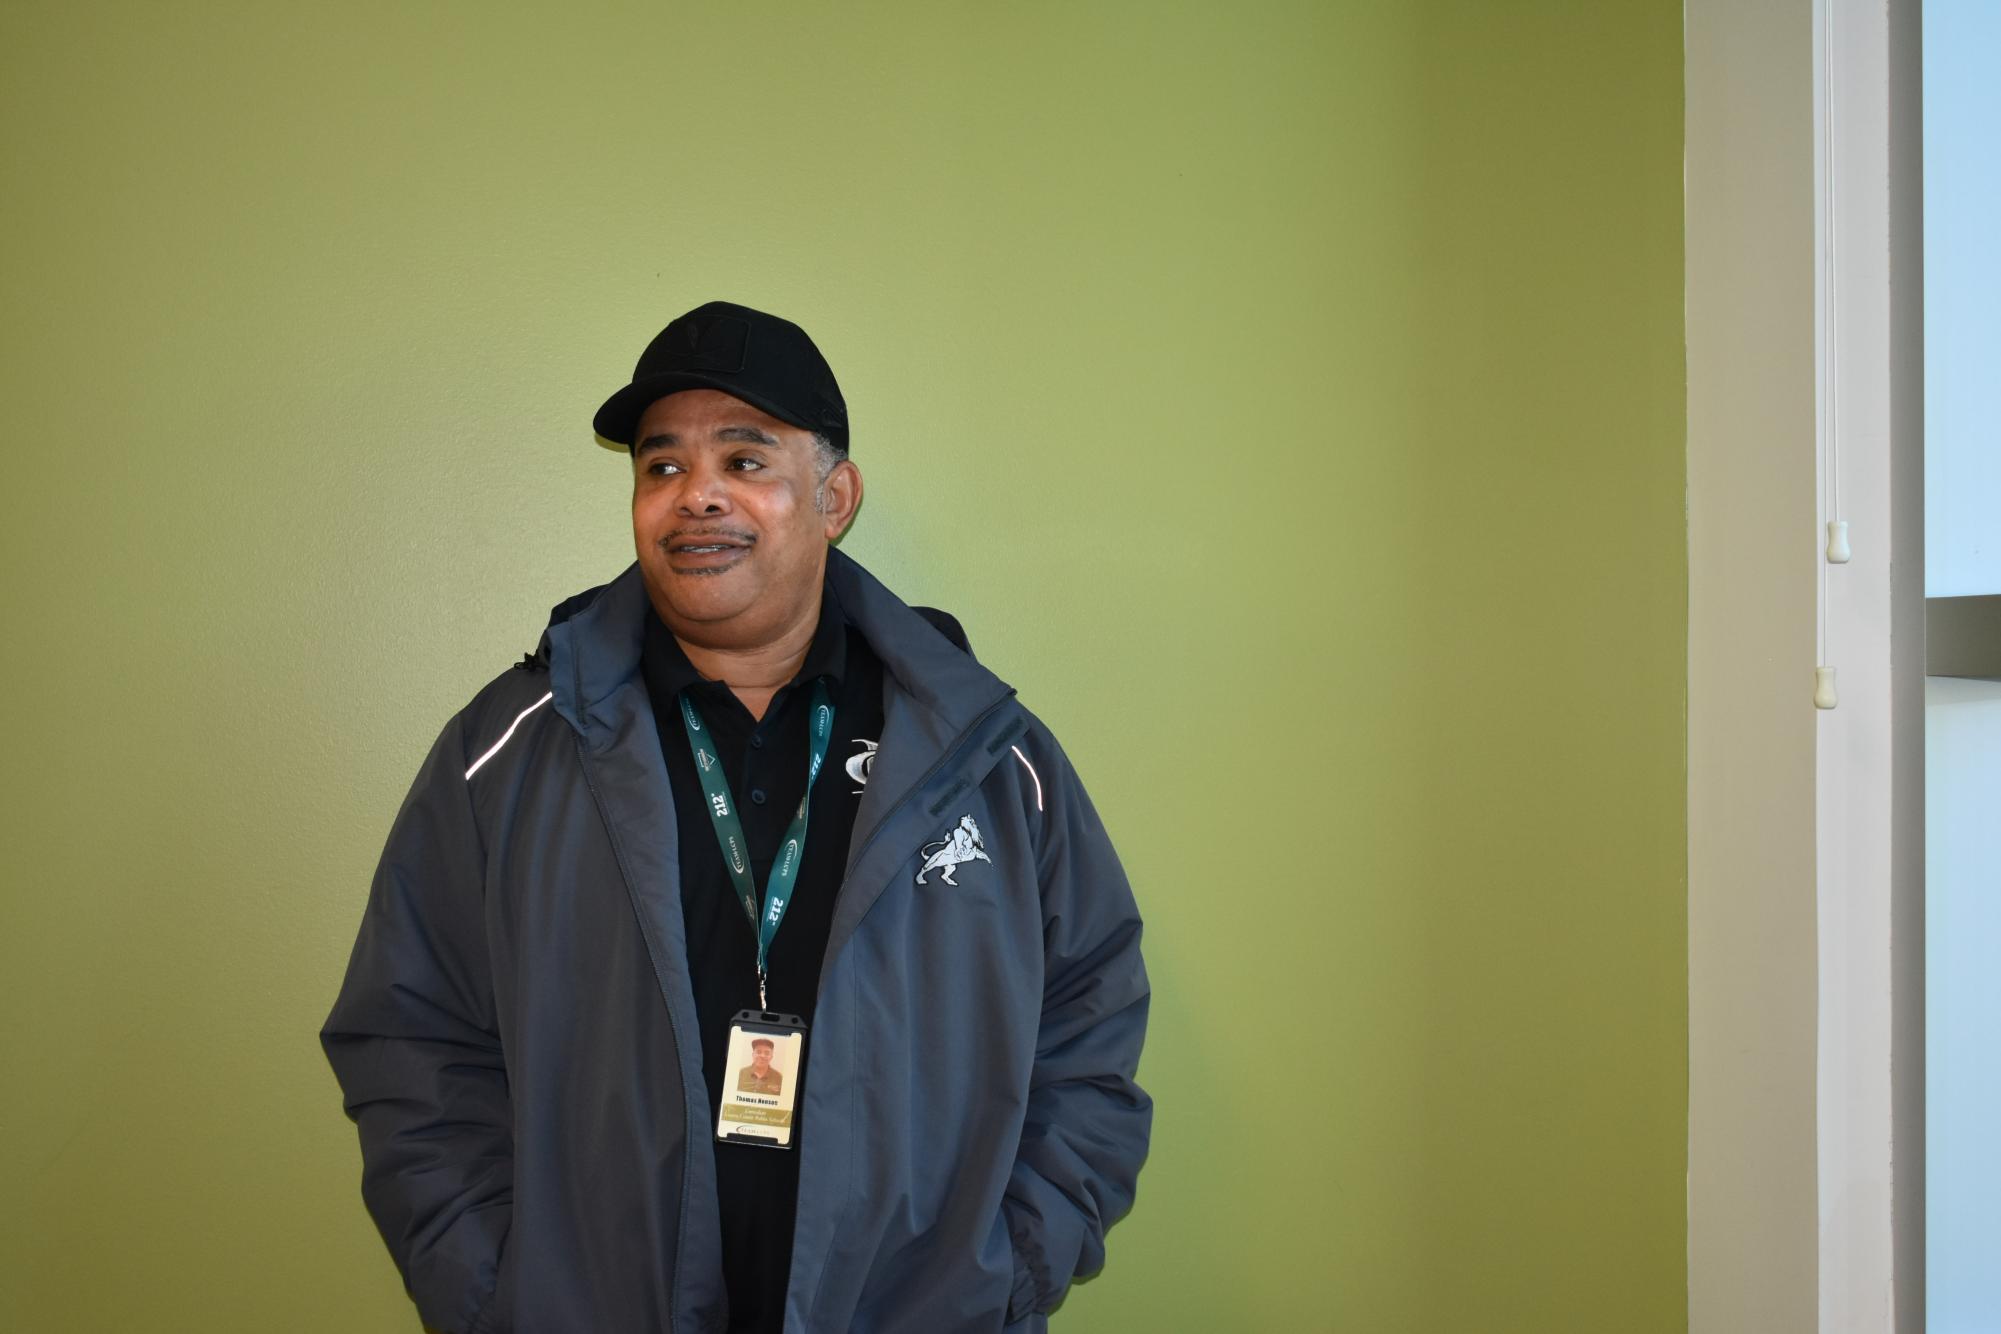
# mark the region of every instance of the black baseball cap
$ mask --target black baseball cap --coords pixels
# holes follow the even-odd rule
[[[673,320],[641,353],[630,383],[610,396],[594,415],[594,428],[598,437],[631,448],[641,415],[657,399],[687,388],[715,388],[788,423],[826,436],[843,453],[849,448],[845,401],[830,367],[805,331],[788,320],[733,303],[715,301],[703,305]]]

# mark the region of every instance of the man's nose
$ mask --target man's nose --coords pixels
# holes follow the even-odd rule
[[[710,516],[729,513],[733,509],[727,479],[720,470],[700,469],[691,472],[681,495],[679,508],[681,512],[690,516]]]

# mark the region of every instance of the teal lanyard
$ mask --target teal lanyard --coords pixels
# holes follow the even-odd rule
[[[759,896],[750,868],[747,845],[719,758],[705,749],[706,723],[686,690],[679,697],[685,728],[710,815],[730,877],[757,938],[756,966],[761,1008],[768,1008],[765,995],[768,951],[784,917],[800,867],[807,830],[812,785],[823,763],[831,738],[833,711],[824,680],[816,680],[813,689],[807,786],[770,871],[760,913]]]

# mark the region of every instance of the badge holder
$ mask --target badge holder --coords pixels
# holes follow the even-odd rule
[[[731,1021],[716,1132],[717,1140],[786,1150],[794,1146],[795,1102],[802,1066],[806,1027],[798,1017],[767,1010],[740,1010]]]
[[[806,786],[761,896],[750,872],[747,845],[720,762],[707,750],[707,728],[694,701],[686,691],[680,697],[684,726],[724,863],[757,942],[756,957],[759,1009],[738,1011],[730,1024],[716,1130],[717,1140],[780,1149],[792,1148],[795,1132],[795,1103],[802,1067],[806,1026],[797,1016],[769,1011],[766,996],[768,951],[788,908],[803,858],[812,788],[824,761],[832,729],[833,710],[824,678],[813,683]]]

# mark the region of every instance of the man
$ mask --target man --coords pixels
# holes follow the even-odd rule
[[[783,1092],[783,1075],[770,1066],[775,1045],[772,1039],[755,1037],[752,1041],[752,1063],[740,1069],[737,1084],[738,1092],[777,1096]]]
[[[1150,1127],[1151,1103],[1133,1081],[1148,1006],[1138,917],[1123,874],[1084,790],[1054,739],[972,655],[951,617],[910,608],[833,547],[863,497],[840,388],[815,345],[797,325],[739,306],[712,302],[670,323],[595,417],[598,435],[631,451],[636,565],[555,609],[538,651],[491,683],[443,730],[395,821],[324,1043],[362,1137],[364,1196],[425,1322],[444,1331],[936,1334],[1040,1330],[1072,1280],[1101,1267],[1104,1232],[1130,1206]],[[729,1042],[753,1030],[802,1035],[785,1131],[719,1120]]]

